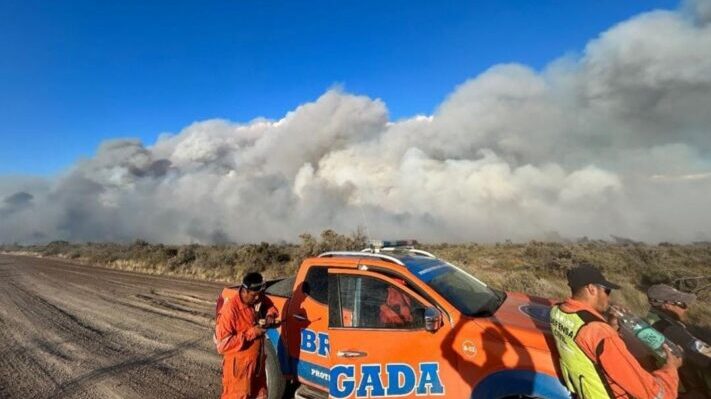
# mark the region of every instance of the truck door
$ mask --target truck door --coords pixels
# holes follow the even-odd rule
[[[425,330],[424,310],[433,306],[401,282],[373,272],[358,270],[329,270],[329,332],[331,365],[329,387],[330,397],[335,398],[444,396],[449,397],[461,397],[455,378],[448,378],[456,373],[456,363],[443,358],[441,346],[450,328],[440,327],[435,333]]]
[[[328,266],[311,266],[301,284],[295,288],[290,301],[288,313],[289,319],[287,323],[288,345],[288,351],[292,369],[296,374],[300,382],[327,391],[328,385],[330,359],[328,353],[329,348],[328,333]]]

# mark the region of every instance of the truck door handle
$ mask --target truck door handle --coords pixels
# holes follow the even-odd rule
[[[338,357],[350,358],[361,357],[367,356],[367,352],[357,351],[338,351],[337,354]]]
[[[294,314],[293,317],[294,318],[301,321],[307,321],[307,317],[303,315],[299,314]]]

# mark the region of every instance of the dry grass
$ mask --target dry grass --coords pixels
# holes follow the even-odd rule
[[[564,243],[532,241],[524,244],[505,243],[497,244],[423,244],[421,248],[462,267],[492,286],[510,291],[520,291],[544,297],[563,298],[569,294],[564,277],[566,271],[577,262],[586,261],[599,265],[609,279],[624,286],[613,299],[640,313],[647,312],[645,289],[655,283],[674,283],[678,278],[711,276],[711,243],[683,245],[662,244],[652,245],[630,242],[586,241],[577,243]],[[347,237],[326,229],[319,238],[306,234],[302,235],[300,244],[270,243],[208,246],[198,245],[173,246],[160,244],[152,244],[139,240],[129,245],[109,243],[91,243],[77,244],[59,241],[40,246],[0,245],[0,251],[60,257],[83,263],[139,272],[180,276],[208,280],[230,282],[238,281],[247,271],[260,271],[269,278],[293,274],[303,259],[330,250],[357,250],[365,246],[365,238],[359,231]],[[690,310],[691,323],[697,326],[697,333],[706,337],[711,336],[711,287],[699,292],[700,299]],[[706,284],[711,285],[711,278]]]
[[[623,304],[639,314],[645,314],[648,308],[645,292],[651,284],[664,283],[679,286],[679,278],[707,276],[706,286],[684,288],[696,288],[699,299],[689,311],[690,324],[695,325],[697,334],[711,339],[711,243],[702,243],[687,245],[674,245],[670,244],[648,245],[640,243],[613,243],[598,241],[578,243],[556,243],[532,241],[526,244],[462,245],[441,244],[423,246],[422,248],[461,266],[466,270],[492,286],[509,291],[520,291],[539,296],[563,299],[570,294],[565,279],[565,272],[577,262],[590,262],[600,266],[609,280],[619,283],[623,288],[613,294],[613,301]]]

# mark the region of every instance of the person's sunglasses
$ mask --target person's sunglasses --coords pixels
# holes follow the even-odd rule
[[[598,285],[599,288],[603,289],[606,295],[609,296],[611,295],[612,289],[609,288],[601,285]]]
[[[682,302],[669,302],[658,300],[650,300],[651,305],[660,307],[666,303],[677,306],[683,309],[688,309],[688,305],[686,303]]]

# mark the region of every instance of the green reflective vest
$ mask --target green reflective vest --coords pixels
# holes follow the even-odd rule
[[[589,322],[603,320],[588,311],[580,311],[573,313],[565,313],[558,304],[551,309],[551,327],[560,358],[560,364],[565,384],[571,392],[575,393],[580,399],[593,399],[612,398],[611,391],[599,368],[582,350],[575,341],[576,336],[581,328]]]

